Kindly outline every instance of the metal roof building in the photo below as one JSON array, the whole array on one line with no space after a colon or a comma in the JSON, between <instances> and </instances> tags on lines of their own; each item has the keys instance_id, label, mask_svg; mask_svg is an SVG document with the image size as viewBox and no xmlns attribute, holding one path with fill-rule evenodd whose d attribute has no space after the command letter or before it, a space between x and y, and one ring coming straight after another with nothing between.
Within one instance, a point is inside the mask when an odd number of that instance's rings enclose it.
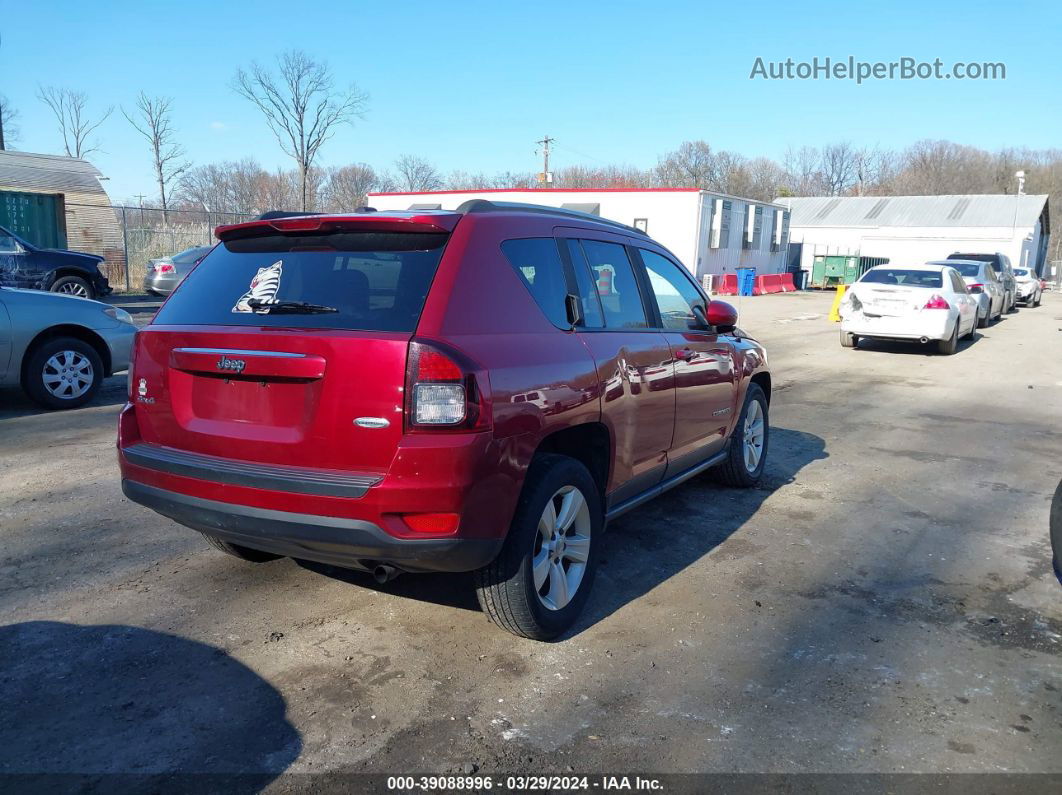
<instances>
[{"instance_id":1,"label":"metal roof building","mask_svg":"<svg viewBox=\"0 0 1062 795\"><path fill-rule=\"evenodd\" d=\"M100 181L102 174L86 160L61 156L4 150L0 150L0 224L34 244L43 247L66 248L100 255L111 261L121 260L121 229L109 198Z\"/></svg>"},{"instance_id":2,"label":"metal roof building","mask_svg":"<svg viewBox=\"0 0 1062 795\"><path fill-rule=\"evenodd\" d=\"M792 209L790 242L799 246L801 266L808 270L815 254L858 254L863 256L888 257L893 263L920 262L942 258L954 252L983 253L1002 252L1008 256L1015 267L1029 267L1042 276L1045 272L1050 229L1048 195L941 195L934 196L807 197L781 198L775 201Z\"/></svg>"}]
</instances>

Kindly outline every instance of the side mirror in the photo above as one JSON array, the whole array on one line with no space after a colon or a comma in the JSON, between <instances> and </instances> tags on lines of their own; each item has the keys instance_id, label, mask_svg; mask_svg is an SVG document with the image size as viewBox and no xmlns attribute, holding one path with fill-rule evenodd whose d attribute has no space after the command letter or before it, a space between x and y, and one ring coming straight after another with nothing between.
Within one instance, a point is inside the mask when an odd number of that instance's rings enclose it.
<instances>
[{"instance_id":1,"label":"side mirror","mask_svg":"<svg viewBox=\"0 0 1062 795\"><path fill-rule=\"evenodd\" d=\"M733 331L737 324L738 315L736 309L730 304L724 301L712 300L709 304L706 317L708 325L714 328L721 333L729 333Z\"/></svg>"}]
</instances>

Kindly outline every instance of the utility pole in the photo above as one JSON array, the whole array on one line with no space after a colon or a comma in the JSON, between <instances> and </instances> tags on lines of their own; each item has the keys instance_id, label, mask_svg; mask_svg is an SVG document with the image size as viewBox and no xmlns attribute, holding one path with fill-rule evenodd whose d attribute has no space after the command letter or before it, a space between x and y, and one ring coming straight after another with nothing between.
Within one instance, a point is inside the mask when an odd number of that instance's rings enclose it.
<instances>
[{"instance_id":1,"label":"utility pole","mask_svg":"<svg viewBox=\"0 0 1062 795\"><path fill-rule=\"evenodd\" d=\"M549 160L550 156L550 144L556 140L547 135L542 140L535 142L543 147L544 165L544 169L540 181L548 187L552 185L552 175L550 172Z\"/></svg>"},{"instance_id":2,"label":"utility pole","mask_svg":"<svg viewBox=\"0 0 1062 795\"><path fill-rule=\"evenodd\" d=\"M144 226L144 209L143 204L144 194L137 194L134 196L138 199L140 211L140 216L141 230Z\"/></svg>"}]
</instances>

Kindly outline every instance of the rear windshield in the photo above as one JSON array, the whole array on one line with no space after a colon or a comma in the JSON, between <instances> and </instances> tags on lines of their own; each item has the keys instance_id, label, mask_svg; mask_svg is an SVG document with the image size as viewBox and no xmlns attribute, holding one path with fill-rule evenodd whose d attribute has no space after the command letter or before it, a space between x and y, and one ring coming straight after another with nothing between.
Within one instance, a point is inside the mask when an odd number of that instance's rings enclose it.
<instances>
[{"instance_id":1,"label":"rear windshield","mask_svg":"<svg viewBox=\"0 0 1062 795\"><path fill-rule=\"evenodd\" d=\"M894 269L871 269L860 280L861 282L919 287L934 287L938 288L942 286L942 279L941 272L937 271Z\"/></svg>"},{"instance_id":2,"label":"rear windshield","mask_svg":"<svg viewBox=\"0 0 1062 795\"><path fill-rule=\"evenodd\" d=\"M1024 277L1029 275L1029 270L1022 268L1018 268L1014 270L1015 275Z\"/></svg>"},{"instance_id":3,"label":"rear windshield","mask_svg":"<svg viewBox=\"0 0 1062 795\"><path fill-rule=\"evenodd\" d=\"M227 241L217 246L188 277L157 314L153 323L167 325L271 326L409 332L414 331L448 235L444 233L370 232L339 231L319 234L278 234Z\"/></svg>"},{"instance_id":4,"label":"rear windshield","mask_svg":"<svg viewBox=\"0 0 1062 795\"><path fill-rule=\"evenodd\" d=\"M979 264L955 262L951 267L955 268L963 277L978 277L982 266Z\"/></svg>"}]
</instances>

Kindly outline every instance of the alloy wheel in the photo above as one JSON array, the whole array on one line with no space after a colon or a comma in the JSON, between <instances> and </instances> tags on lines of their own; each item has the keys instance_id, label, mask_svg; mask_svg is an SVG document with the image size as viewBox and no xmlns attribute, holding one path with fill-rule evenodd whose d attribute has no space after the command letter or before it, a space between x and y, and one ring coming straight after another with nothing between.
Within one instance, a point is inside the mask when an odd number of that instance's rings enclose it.
<instances>
[{"instance_id":1,"label":"alloy wheel","mask_svg":"<svg viewBox=\"0 0 1062 795\"><path fill-rule=\"evenodd\" d=\"M79 297L86 298L88 297L88 291L82 283L78 282L67 282L59 286L58 293Z\"/></svg>"},{"instance_id":2,"label":"alloy wheel","mask_svg":"<svg viewBox=\"0 0 1062 795\"><path fill-rule=\"evenodd\" d=\"M91 361L78 351L64 350L56 353L46 361L42 375L43 384L48 393L57 398L64 400L71 400L82 396L91 388L94 378L94 371Z\"/></svg>"},{"instance_id":3,"label":"alloy wheel","mask_svg":"<svg viewBox=\"0 0 1062 795\"><path fill-rule=\"evenodd\" d=\"M533 586L541 604L549 610L560 610L570 603L582 583L590 553L591 535L590 511L585 496L577 487L569 485L561 488L547 501L539 521L531 563Z\"/></svg>"},{"instance_id":4,"label":"alloy wheel","mask_svg":"<svg viewBox=\"0 0 1062 795\"><path fill-rule=\"evenodd\" d=\"M743 427L743 457L746 469L751 473L756 471L763 453L763 446L765 434L765 420L762 406L758 400L754 400L749 403Z\"/></svg>"}]
</instances>

